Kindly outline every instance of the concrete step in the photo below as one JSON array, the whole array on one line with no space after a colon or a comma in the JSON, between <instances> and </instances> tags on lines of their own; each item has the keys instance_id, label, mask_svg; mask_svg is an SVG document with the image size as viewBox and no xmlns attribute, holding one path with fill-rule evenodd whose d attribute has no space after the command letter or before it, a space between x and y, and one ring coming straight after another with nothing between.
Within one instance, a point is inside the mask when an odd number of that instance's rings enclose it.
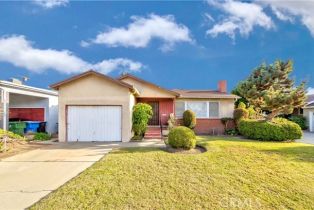
<instances>
[{"instance_id":1,"label":"concrete step","mask_svg":"<svg viewBox=\"0 0 314 210\"><path fill-rule=\"evenodd\" d=\"M159 136L145 136L144 139L161 139L163 137Z\"/></svg>"}]
</instances>

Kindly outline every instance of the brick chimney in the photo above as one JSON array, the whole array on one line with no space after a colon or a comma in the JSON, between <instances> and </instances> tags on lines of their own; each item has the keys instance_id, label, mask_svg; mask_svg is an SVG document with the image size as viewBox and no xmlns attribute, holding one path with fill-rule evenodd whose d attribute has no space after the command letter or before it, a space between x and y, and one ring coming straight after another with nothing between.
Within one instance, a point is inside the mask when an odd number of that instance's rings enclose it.
<instances>
[{"instance_id":1,"label":"brick chimney","mask_svg":"<svg viewBox=\"0 0 314 210\"><path fill-rule=\"evenodd\" d=\"M218 91L220 92L227 93L227 81L225 80L220 80L218 83Z\"/></svg>"}]
</instances>

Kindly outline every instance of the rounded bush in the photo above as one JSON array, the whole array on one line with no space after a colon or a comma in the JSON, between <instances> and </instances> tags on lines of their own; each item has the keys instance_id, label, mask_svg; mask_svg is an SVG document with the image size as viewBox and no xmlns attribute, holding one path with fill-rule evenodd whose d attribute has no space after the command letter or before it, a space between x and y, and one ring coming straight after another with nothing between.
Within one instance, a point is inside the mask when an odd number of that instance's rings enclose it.
<instances>
[{"instance_id":1,"label":"rounded bush","mask_svg":"<svg viewBox=\"0 0 314 210\"><path fill-rule=\"evenodd\" d=\"M301 129L299 125L286 119L280 118L276 118L271 121L273 122L244 119L239 122L238 129L241 135L253 139L268 141L280 141L300 139L301 138L303 134Z\"/></svg>"},{"instance_id":2,"label":"rounded bush","mask_svg":"<svg viewBox=\"0 0 314 210\"><path fill-rule=\"evenodd\" d=\"M174 148L178 148L189 149L195 148L196 144L196 137L193 131L193 130L183 126L179 126L170 130L168 137L168 144Z\"/></svg>"},{"instance_id":3,"label":"rounded bush","mask_svg":"<svg viewBox=\"0 0 314 210\"><path fill-rule=\"evenodd\" d=\"M184 110L183 117L183 125L191 129L194 129L196 125L196 119L195 114L194 112L190 110L186 110L185 112Z\"/></svg>"},{"instance_id":4,"label":"rounded bush","mask_svg":"<svg viewBox=\"0 0 314 210\"><path fill-rule=\"evenodd\" d=\"M234 110L234 114L233 112L235 122L238 123L239 121L239 120L243 119L247 119L249 115L249 111L246 109L240 108L238 108Z\"/></svg>"}]
</instances>

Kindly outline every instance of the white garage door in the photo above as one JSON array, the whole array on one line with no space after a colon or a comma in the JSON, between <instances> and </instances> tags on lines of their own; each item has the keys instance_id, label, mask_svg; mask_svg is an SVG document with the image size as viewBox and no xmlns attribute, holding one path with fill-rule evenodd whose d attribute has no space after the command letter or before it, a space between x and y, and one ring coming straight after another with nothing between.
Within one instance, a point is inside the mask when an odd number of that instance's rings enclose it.
<instances>
[{"instance_id":1,"label":"white garage door","mask_svg":"<svg viewBox=\"0 0 314 210\"><path fill-rule=\"evenodd\" d=\"M68 141L121 141L121 106L68 106L67 121L67 129Z\"/></svg>"}]
</instances>

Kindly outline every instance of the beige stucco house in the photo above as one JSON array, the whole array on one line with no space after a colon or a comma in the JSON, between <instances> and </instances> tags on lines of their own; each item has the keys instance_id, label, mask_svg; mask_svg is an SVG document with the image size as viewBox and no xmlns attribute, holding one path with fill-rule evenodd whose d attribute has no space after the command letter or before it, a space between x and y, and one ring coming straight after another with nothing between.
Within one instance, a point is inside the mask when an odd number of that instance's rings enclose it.
<instances>
[{"instance_id":1,"label":"beige stucco house","mask_svg":"<svg viewBox=\"0 0 314 210\"><path fill-rule=\"evenodd\" d=\"M307 101L305 106L303 108L303 116L307 119L309 130L310 132L314 132L314 95L308 95Z\"/></svg>"},{"instance_id":2,"label":"beige stucco house","mask_svg":"<svg viewBox=\"0 0 314 210\"><path fill-rule=\"evenodd\" d=\"M223 132L224 127L219 120L223 117L232 117L234 107L233 104L237 96L227 93L225 80L219 83L217 91L201 90L168 90L129 74L124 75L116 79L91 70L50 86L59 92L59 141L122 141L126 142L130 140L132 136L132 109L135 104L139 102L149 103L153 109L153 116L149 123L152 129L151 133L147 132L147 137L159 137L162 129L166 125L171 113L175 113L179 123L183 113L187 108L195 112L198 121L196 129L196 133L206 134Z\"/></svg>"}]
</instances>

